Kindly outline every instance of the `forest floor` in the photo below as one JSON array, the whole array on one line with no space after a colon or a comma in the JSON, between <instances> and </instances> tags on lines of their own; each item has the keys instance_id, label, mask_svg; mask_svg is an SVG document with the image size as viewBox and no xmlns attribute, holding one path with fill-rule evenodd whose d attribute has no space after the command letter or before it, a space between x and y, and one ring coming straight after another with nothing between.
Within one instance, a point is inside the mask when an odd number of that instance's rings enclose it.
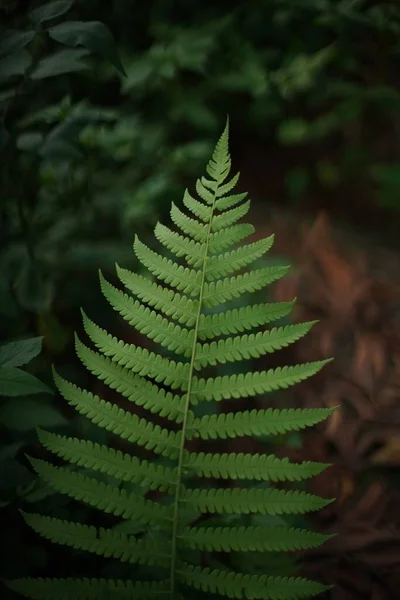
<instances>
[{"instance_id":1,"label":"forest floor","mask_svg":"<svg viewBox=\"0 0 400 600\"><path fill-rule=\"evenodd\" d=\"M291 274L272 286L274 300L289 300L298 297L294 317L297 322L319 319L319 324L302 340L284 351L285 364L311 361L334 356L334 360L321 373L291 390L291 403L303 408L340 405L327 424L304 434L302 448L284 449L281 453L295 460L313 460L334 465L313 481L311 491L325 497L336 497L336 502L312 519L318 531L339 534L321 548L306 555L306 575L336 585L325 597L331 600L388 600L399 597L400 575L400 514L398 507L400 500L400 252L378 245L370 237L339 226L322 211L314 218L295 213L287 208L274 208L258 203L254 208L251 222L256 223L260 237L275 233L274 254L287 257L294 268Z\"/></svg>"}]
</instances>

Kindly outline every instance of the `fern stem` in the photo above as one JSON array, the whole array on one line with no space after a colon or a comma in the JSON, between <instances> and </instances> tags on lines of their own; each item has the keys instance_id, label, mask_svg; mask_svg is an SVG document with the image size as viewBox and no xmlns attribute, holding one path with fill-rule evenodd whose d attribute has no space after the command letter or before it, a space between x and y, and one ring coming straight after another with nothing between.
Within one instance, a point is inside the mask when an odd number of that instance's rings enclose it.
<instances>
[{"instance_id":1,"label":"fern stem","mask_svg":"<svg viewBox=\"0 0 400 600\"><path fill-rule=\"evenodd\" d=\"M170 590L170 599L174 600L175 588L175 574L177 555L177 547L178 515L180 498L182 474L183 461L185 441L185 434L190 403L191 391L193 378L194 364L196 356L196 349L198 337L198 333L202 311L203 298L205 285L206 269L209 251L209 243L211 235L211 230L218 190L220 183L221 174L219 174L216 187L213 193L213 203L207 230L206 245L202 268L202 276L199 297L199 303L194 330L193 344L188 379L188 388L186 396L185 412L182 424L182 434L179 453L177 472L177 480L175 494L171 548Z\"/></svg>"}]
</instances>

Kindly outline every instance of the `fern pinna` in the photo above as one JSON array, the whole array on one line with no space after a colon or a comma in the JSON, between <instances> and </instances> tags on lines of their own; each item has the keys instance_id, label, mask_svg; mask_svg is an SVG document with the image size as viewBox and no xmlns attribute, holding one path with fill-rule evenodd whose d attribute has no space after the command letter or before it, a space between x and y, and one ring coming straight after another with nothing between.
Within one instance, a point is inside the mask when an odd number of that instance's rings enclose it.
<instances>
[{"instance_id":1,"label":"fern pinna","mask_svg":"<svg viewBox=\"0 0 400 600\"><path fill-rule=\"evenodd\" d=\"M315 322L288 325L250 332L289 314L294 302L264 303L229 309L225 305L247 293L258 291L285 275L289 267L273 266L244 270L272 247L273 236L241 246L237 245L255 231L251 225L237 222L250 210L246 193L231 194L240 174L229 179L228 122L207 166L207 176L196 181L197 200L187 190L182 201L191 216L172 204L171 215L176 231L157 222L154 236L175 259L158 254L136 238L133 246L138 260L152 273L151 279L117 267L118 277L134 297L115 288L100 274L101 288L110 305L131 325L162 347L162 355L117 339L83 315L84 329L98 351L89 350L76 336L76 353L90 372L132 402L149 411L146 418L127 411L67 381L54 372L55 383L67 402L97 425L154 453L154 463L102 445L39 430L39 438L44 447L73 465L57 467L40 459L29 459L38 475L57 491L135 524L135 535L116 529L103 529L35 514L22 514L27 523L42 536L57 543L136 565L130 581L101 579L20 579L7 582L10 587L28 598L90 600L105 598L176 600L197 597L223 597L243 599L286 600L316 596L329 587L303 578L269 575L267 555L263 574L205 565L204 560L196 564L200 552L281 552L317 547L329 536L294 527L266 524L269 515L296 515L321 509L331 501L302 491L275 489L268 482L301 482L321 472L327 465L310 462L296 464L272 455L207 452L207 441L247 436L272 435L299 430L327 419L332 409L247 410L198 416L199 403L246 398L294 385L318 372L327 361L209 378L209 367L259 357L293 343L307 333ZM241 480L241 485L231 488L200 484L198 478L216 480ZM232 525L257 513L266 517L263 525ZM189 451L187 442L196 438L205 442L203 452ZM152 412L165 420L164 425L152 424ZM210 515L218 515L224 526L214 526ZM103 481L95 472L112 477L113 484Z\"/></svg>"}]
</instances>

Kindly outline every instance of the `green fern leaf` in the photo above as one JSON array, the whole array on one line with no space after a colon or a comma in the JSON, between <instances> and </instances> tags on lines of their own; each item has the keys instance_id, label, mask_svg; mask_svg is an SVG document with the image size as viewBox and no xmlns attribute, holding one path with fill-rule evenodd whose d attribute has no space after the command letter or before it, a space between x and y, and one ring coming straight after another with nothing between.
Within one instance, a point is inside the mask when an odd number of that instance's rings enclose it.
<instances>
[{"instance_id":1,"label":"green fern leaf","mask_svg":"<svg viewBox=\"0 0 400 600\"><path fill-rule=\"evenodd\" d=\"M239 453L233 454L209 454L201 453L188 453L183 463L183 468L189 472L192 471L201 477L228 479L244 479L262 481L301 481L319 474L330 465L308 461L297 464L292 463L286 458L280 459L272 455L248 454Z\"/></svg>"},{"instance_id":2,"label":"green fern leaf","mask_svg":"<svg viewBox=\"0 0 400 600\"><path fill-rule=\"evenodd\" d=\"M209 241L209 252L210 256L222 252L228 248L234 246L254 233L255 229L252 225L243 223L222 229L217 232L210 234Z\"/></svg>"},{"instance_id":3,"label":"green fern leaf","mask_svg":"<svg viewBox=\"0 0 400 600\"><path fill-rule=\"evenodd\" d=\"M29 458L34 469L46 483L60 493L66 494L74 499L79 500L93 507L126 519L133 519L145 525L151 523L164 524L168 526L171 520L172 512L170 508L143 498L134 493L129 494L125 490L117 488L77 472L72 471L64 467L56 467L42 460Z\"/></svg>"},{"instance_id":4,"label":"green fern leaf","mask_svg":"<svg viewBox=\"0 0 400 600\"><path fill-rule=\"evenodd\" d=\"M327 415L332 413L334 409L275 409L255 410L231 413L225 413L217 415L207 415L201 418L191 418L188 424L188 436L199 437L204 440L209 439L219 439L236 438L242 436L261 436L281 434L300 430L326 419Z\"/></svg>"},{"instance_id":5,"label":"green fern leaf","mask_svg":"<svg viewBox=\"0 0 400 600\"><path fill-rule=\"evenodd\" d=\"M248 397L267 392L287 388L306 379L320 371L323 366L327 364L330 360L325 360L291 366L279 367L265 371L212 378L208 379L193 377L192 382L192 406L203 400L217 400ZM326 418L334 411L329 409L324 412Z\"/></svg>"},{"instance_id":6,"label":"green fern leaf","mask_svg":"<svg viewBox=\"0 0 400 600\"><path fill-rule=\"evenodd\" d=\"M182 422L186 414L184 397L167 392L144 378L115 364L111 360L92 351L82 344L76 335L75 346L77 354L86 368L112 389L116 390L129 400L139 406L143 406L148 410L161 416L165 417L178 423Z\"/></svg>"},{"instance_id":7,"label":"green fern leaf","mask_svg":"<svg viewBox=\"0 0 400 600\"><path fill-rule=\"evenodd\" d=\"M191 349L193 345L194 332L172 323L138 301L134 301L131 297L117 289L101 276L101 288L104 295L111 305L130 325L134 326L143 334L175 353L190 357Z\"/></svg>"},{"instance_id":8,"label":"green fern leaf","mask_svg":"<svg viewBox=\"0 0 400 600\"><path fill-rule=\"evenodd\" d=\"M146 303L174 319L189 326L193 326L195 322L198 309L198 302L171 290L160 286L146 278L142 276L121 268L117 266L117 273L122 283L132 292L139 297L142 301Z\"/></svg>"},{"instance_id":9,"label":"green fern leaf","mask_svg":"<svg viewBox=\"0 0 400 600\"><path fill-rule=\"evenodd\" d=\"M66 545L79 550L84 550L107 557L112 557L124 562L152 565L168 567L171 556L171 544L167 542L154 541L143 539L138 540L132 535L128 535L111 530L102 528L98 530L94 527L35 514L22 513L23 519L39 534L53 542Z\"/></svg>"},{"instance_id":10,"label":"green fern leaf","mask_svg":"<svg viewBox=\"0 0 400 600\"><path fill-rule=\"evenodd\" d=\"M183 542L183 546L198 550L226 552L237 551L278 552L309 549L320 545L332 537L302 529L290 528L282 526L272 527L242 527L193 527L186 527L179 537L179 541Z\"/></svg>"},{"instance_id":11,"label":"green fern leaf","mask_svg":"<svg viewBox=\"0 0 400 600\"><path fill-rule=\"evenodd\" d=\"M89 441L71 438L44 431L39 428L38 433L39 440L45 448L73 464L103 473L112 476L119 481L132 482L145 488L162 491L173 491L178 480L178 472L176 468L167 467L163 465L157 465L103 445Z\"/></svg>"},{"instance_id":12,"label":"green fern leaf","mask_svg":"<svg viewBox=\"0 0 400 600\"><path fill-rule=\"evenodd\" d=\"M244 514L257 513L265 515L282 515L299 514L319 510L330 504L332 500L327 500L311 494L297 490L293 491L270 489L250 489L237 488L233 489L186 489L182 495L182 501L188 503L197 510L204 512L222 514Z\"/></svg>"},{"instance_id":13,"label":"green fern leaf","mask_svg":"<svg viewBox=\"0 0 400 600\"><path fill-rule=\"evenodd\" d=\"M239 222L251 208L246 193L234 192L240 174L231 175L228 122L206 167L207 175L196 180L197 199L187 189L182 200L189 216L173 203L171 210L172 227L157 222L154 238L169 257L155 251L135 237L133 248L137 258L150 277L115 267L125 292L115 287L99 272L101 291L114 311L128 324L157 346L153 350L123 342L97 325L82 310L84 331L96 348L91 350L75 336L75 350L84 367L107 387L141 409L140 416L71 383L53 370L56 387L67 402L82 416L133 446L121 451L98 443L37 429L39 440L46 450L66 462L66 466L55 466L45 460L29 458L34 471L53 489L91 507L140 526L134 533L95 527L36 514L23 513L23 518L38 534L60 545L133 564L138 582L101 579L17 579L6 583L12 590L34 600L108 600L112 598L147 600L188 600L195 591L244 600L295 600L316 595L330 588L306 579L236 572L237 559L224 571L195 563L200 551L206 561L208 553L289 552L317 547L331 537L269 520L276 515L300 515L323 509L332 501L301 490L275 489L273 482L302 482L321 473L328 465L309 461L297 463L269 454L224 453L224 440L250 436L273 436L310 427L328 418L337 407L313 409L269 408L225 411L223 400L244 399L290 387L319 372L331 359L259 371L246 370L243 361L261 357L292 344L307 334L316 321L264 328L289 314L295 302L246 304L238 308L228 303L265 288L288 273L289 266L250 267L272 247L274 236L240 245L255 232L253 225ZM236 481L236 487L201 487L200 479ZM218 412L197 413L198 403L218 402ZM218 514L218 527L200 525L200 518ZM268 526L256 524L244 515L268 515ZM233 375L211 371L228 362L235 365ZM207 451L208 440L218 440L222 452ZM152 453L146 460L140 456L141 448ZM200 451L192 443L195 439L203 445Z\"/></svg>"},{"instance_id":14,"label":"green fern leaf","mask_svg":"<svg viewBox=\"0 0 400 600\"><path fill-rule=\"evenodd\" d=\"M34 600L98 600L112 598L117 598L121 600L132 600L132 598L140 598L140 600L160 600L165 599L170 585L168 580L158 582L152 581L142 581L135 583L128 581L84 578L80 579L63 579L24 578L8 582L8 587L14 591Z\"/></svg>"},{"instance_id":15,"label":"green fern leaf","mask_svg":"<svg viewBox=\"0 0 400 600\"><path fill-rule=\"evenodd\" d=\"M270 237L263 239L225 254L210 258L207 265L206 276L208 280L213 280L221 276L225 276L246 266L259 258L269 250L273 244L274 236L270 236Z\"/></svg>"},{"instance_id":16,"label":"green fern leaf","mask_svg":"<svg viewBox=\"0 0 400 600\"><path fill-rule=\"evenodd\" d=\"M202 591L222 594L231 598L242 598L266 600L297 600L317 595L333 587L311 582L302 578L273 577L253 575L244 575L227 571L212 570L208 568L194 567L184 562L178 574L184 583Z\"/></svg>"},{"instance_id":17,"label":"green fern leaf","mask_svg":"<svg viewBox=\"0 0 400 600\"><path fill-rule=\"evenodd\" d=\"M193 213L193 215L197 217L204 222L208 222L211 216L212 208L203 204L203 203L198 201L192 197L186 188L184 195L183 200L184 205Z\"/></svg>"},{"instance_id":18,"label":"green fern leaf","mask_svg":"<svg viewBox=\"0 0 400 600\"><path fill-rule=\"evenodd\" d=\"M194 368L198 370L209 365L223 364L227 362L233 362L244 359L257 358L267 353L271 353L288 345L298 340L306 334L316 322L304 323L277 328L264 332L224 339L217 342L206 343L197 345L196 358Z\"/></svg>"},{"instance_id":19,"label":"green fern leaf","mask_svg":"<svg viewBox=\"0 0 400 600\"><path fill-rule=\"evenodd\" d=\"M233 309L211 315L203 315L199 322L198 337L200 340L211 339L223 335L228 335L232 333L237 333L267 324L272 321L279 319L288 315L292 309L295 301L289 302L281 302L260 304L252 306L243 307L239 309Z\"/></svg>"},{"instance_id":20,"label":"green fern leaf","mask_svg":"<svg viewBox=\"0 0 400 600\"><path fill-rule=\"evenodd\" d=\"M203 303L205 308L212 308L233 299L238 298L243 294L258 291L287 274L289 267L281 266L266 267L268 268L259 269L234 277L221 279L216 282L204 283Z\"/></svg>"}]
</instances>

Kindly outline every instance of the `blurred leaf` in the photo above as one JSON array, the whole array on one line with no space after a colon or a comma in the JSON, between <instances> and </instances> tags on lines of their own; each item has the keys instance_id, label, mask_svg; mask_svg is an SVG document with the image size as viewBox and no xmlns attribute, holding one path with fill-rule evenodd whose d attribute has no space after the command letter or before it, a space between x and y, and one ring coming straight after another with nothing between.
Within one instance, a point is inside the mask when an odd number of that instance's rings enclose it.
<instances>
[{"instance_id":1,"label":"blurred leaf","mask_svg":"<svg viewBox=\"0 0 400 600\"><path fill-rule=\"evenodd\" d=\"M20 449L24 446L23 442L14 442L16 443L6 445L1 447L0 450L0 461L5 461L9 459L14 458Z\"/></svg>"},{"instance_id":2,"label":"blurred leaf","mask_svg":"<svg viewBox=\"0 0 400 600\"><path fill-rule=\"evenodd\" d=\"M133 61L130 65L127 72L126 78L123 80L121 88L123 92L127 92L133 90L137 93L137 88L146 84L149 79L154 71L154 67L150 61L148 60L147 56L145 56Z\"/></svg>"},{"instance_id":3,"label":"blurred leaf","mask_svg":"<svg viewBox=\"0 0 400 600\"><path fill-rule=\"evenodd\" d=\"M29 13L29 17L31 21L38 24L58 17L66 13L70 9L74 2L74 0L55 0L55 1L44 4L33 10Z\"/></svg>"},{"instance_id":4,"label":"blurred leaf","mask_svg":"<svg viewBox=\"0 0 400 600\"><path fill-rule=\"evenodd\" d=\"M39 80L63 74L81 71L89 68L87 63L83 62L82 58L87 57L89 53L87 50L80 49L78 50L62 50L47 57L42 59L31 75L32 80Z\"/></svg>"},{"instance_id":5,"label":"blurred leaf","mask_svg":"<svg viewBox=\"0 0 400 600\"><path fill-rule=\"evenodd\" d=\"M298 198L304 191L310 183L310 177L308 172L306 168L298 167L300 168L291 169L286 175L285 180L285 184L291 197Z\"/></svg>"},{"instance_id":6,"label":"blurred leaf","mask_svg":"<svg viewBox=\"0 0 400 600\"><path fill-rule=\"evenodd\" d=\"M309 128L309 124L303 119L291 119L293 120L284 121L279 125L278 132L278 137L281 142L286 145L295 145L303 143L308 140Z\"/></svg>"},{"instance_id":7,"label":"blurred leaf","mask_svg":"<svg viewBox=\"0 0 400 600\"><path fill-rule=\"evenodd\" d=\"M28 259L23 264L18 277L14 285L17 299L21 306L27 310L32 312L39 313L46 312L50 309L54 293L54 286L52 282L44 277L40 271L40 267L32 260Z\"/></svg>"},{"instance_id":8,"label":"blurred leaf","mask_svg":"<svg viewBox=\"0 0 400 600\"><path fill-rule=\"evenodd\" d=\"M65 328L55 314L48 314L39 315L38 320L38 331L43 334L45 347L52 352L57 353L64 351L70 339L70 333L66 326Z\"/></svg>"},{"instance_id":9,"label":"blurred leaf","mask_svg":"<svg viewBox=\"0 0 400 600\"><path fill-rule=\"evenodd\" d=\"M0 396L4 396L8 397L26 395L41 393L47 393L51 394L55 393L37 378L29 373L14 367L6 367L0 366Z\"/></svg>"},{"instance_id":10,"label":"blurred leaf","mask_svg":"<svg viewBox=\"0 0 400 600\"><path fill-rule=\"evenodd\" d=\"M0 346L0 366L7 366L16 367L24 365L30 362L35 357L40 354L42 347L42 343L43 337L36 337L23 340L14 341Z\"/></svg>"},{"instance_id":11,"label":"blurred leaf","mask_svg":"<svg viewBox=\"0 0 400 600\"><path fill-rule=\"evenodd\" d=\"M370 170L370 174L372 178L379 186L378 196L380 204L385 207L398 210L400 209L400 164L375 164Z\"/></svg>"},{"instance_id":12,"label":"blurred leaf","mask_svg":"<svg viewBox=\"0 0 400 600\"><path fill-rule=\"evenodd\" d=\"M24 432L32 430L37 427L50 428L68 424L66 418L56 409L52 406L41 403L34 400L24 399L15 399L2 405L0 409L0 420L3 425L12 430Z\"/></svg>"},{"instance_id":13,"label":"blurred leaf","mask_svg":"<svg viewBox=\"0 0 400 600\"><path fill-rule=\"evenodd\" d=\"M40 149L40 155L47 158L51 161L80 159L83 158L83 153L76 143L67 140L48 138Z\"/></svg>"},{"instance_id":14,"label":"blurred leaf","mask_svg":"<svg viewBox=\"0 0 400 600\"><path fill-rule=\"evenodd\" d=\"M23 498L25 502L33 503L38 502L50 496L57 494L57 492L52 488L48 486L41 481L36 479L33 486L27 492L23 494Z\"/></svg>"},{"instance_id":15,"label":"blurred leaf","mask_svg":"<svg viewBox=\"0 0 400 600\"><path fill-rule=\"evenodd\" d=\"M2 126L0 126L0 151L2 151L6 146L9 140L9 136L10 138L8 131Z\"/></svg>"},{"instance_id":16,"label":"blurred leaf","mask_svg":"<svg viewBox=\"0 0 400 600\"><path fill-rule=\"evenodd\" d=\"M337 166L330 162L326 161L318 161L316 165L316 173L319 180L322 185L327 188L332 188L338 185L340 181L340 171Z\"/></svg>"},{"instance_id":17,"label":"blurred leaf","mask_svg":"<svg viewBox=\"0 0 400 600\"><path fill-rule=\"evenodd\" d=\"M6 102L8 100L14 97L16 93L16 89L13 87L0 92L0 103ZM2 146L0 141L0 151Z\"/></svg>"},{"instance_id":18,"label":"blurred leaf","mask_svg":"<svg viewBox=\"0 0 400 600\"><path fill-rule=\"evenodd\" d=\"M33 151L37 149L41 144L43 140L43 134L39 132L27 132L22 134L17 138L16 145L19 150L24 151Z\"/></svg>"},{"instance_id":19,"label":"blurred leaf","mask_svg":"<svg viewBox=\"0 0 400 600\"><path fill-rule=\"evenodd\" d=\"M12 77L18 76L22 76L29 67L31 65L32 59L29 53L25 50L21 50L5 57L0 60L0 81L4 81Z\"/></svg>"},{"instance_id":20,"label":"blurred leaf","mask_svg":"<svg viewBox=\"0 0 400 600\"><path fill-rule=\"evenodd\" d=\"M3 57L4 55L13 54L23 49L26 45L32 41L35 36L35 31L22 31L14 30L10 29L2 32L0 30L0 57Z\"/></svg>"},{"instance_id":21,"label":"blurred leaf","mask_svg":"<svg viewBox=\"0 0 400 600\"><path fill-rule=\"evenodd\" d=\"M27 486L36 476L16 459L9 459L5 461L0 461L0 490L10 490L19 486Z\"/></svg>"},{"instance_id":22,"label":"blurred leaf","mask_svg":"<svg viewBox=\"0 0 400 600\"><path fill-rule=\"evenodd\" d=\"M108 29L103 23L96 21L85 22L75 21L69 21L58 25L49 29L48 32L53 39L68 46L83 46L92 52L101 56L112 64L126 77L126 73L120 60L114 38Z\"/></svg>"},{"instance_id":23,"label":"blurred leaf","mask_svg":"<svg viewBox=\"0 0 400 600\"><path fill-rule=\"evenodd\" d=\"M400 163L396 164L379 164L374 165L371 169L371 175L374 180L382 185L390 187L397 188L400 192Z\"/></svg>"}]
</instances>

